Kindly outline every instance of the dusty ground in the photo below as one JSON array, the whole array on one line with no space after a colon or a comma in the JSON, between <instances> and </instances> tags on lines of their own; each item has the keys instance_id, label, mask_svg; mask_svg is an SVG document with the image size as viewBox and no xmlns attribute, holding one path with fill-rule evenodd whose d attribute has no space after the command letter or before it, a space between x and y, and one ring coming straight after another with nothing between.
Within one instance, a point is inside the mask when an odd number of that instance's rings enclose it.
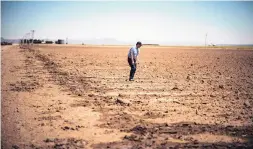
<instances>
[{"instance_id":1,"label":"dusty ground","mask_svg":"<svg viewBox=\"0 0 253 149\"><path fill-rule=\"evenodd\" d=\"M2 148L125 148L166 148L170 147L179 148L252 148L253 144L252 138L253 134L252 120L253 112L253 50L215 49L204 49L181 47L143 47L140 53L135 82L128 82L129 69L126 58L129 47L121 47L113 46L109 47L71 46L41 46L35 46L32 50L21 49L17 46L2 46L2 143Z\"/></svg>"}]
</instances>

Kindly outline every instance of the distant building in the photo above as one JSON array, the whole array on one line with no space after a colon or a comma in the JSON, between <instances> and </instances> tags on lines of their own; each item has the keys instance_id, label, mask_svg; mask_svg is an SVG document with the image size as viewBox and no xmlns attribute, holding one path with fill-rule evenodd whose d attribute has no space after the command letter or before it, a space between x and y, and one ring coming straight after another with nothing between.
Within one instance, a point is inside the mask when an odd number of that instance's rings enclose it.
<instances>
[{"instance_id":1,"label":"distant building","mask_svg":"<svg viewBox=\"0 0 253 149\"><path fill-rule=\"evenodd\" d=\"M1 42L1 45L12 45L12 43L8 42Z\"/></svg>"},{"instance_id":2,"label":"distant building","mask_svg":"<svg viewBox=\"0 0 253 149\"><path fill-rule=\"evenodd\" d=\"M53 41L46 41L45 44L53 44Z\"/></svg>"},{"instance_id":3,"label":"distant building","mask_svg":"<svg viewBox=\"0 0 253 149\"><path fill-rule=\"evenodd\" d=\"M142 45L153 46L159 46L159 44L144 44Z\"/></svg>"},{"instance_id":4,"label":"distant building","mask_svg":"<svg viewBox=\"0 0 253 149\"><path fill-rule=\"evenodd\" d=\"M213 46L213 47L217 45L211 43L209 46Z\"/></svg>"},{"instance_id":5,"label":"distant building","mask_svg":"<svg viewBox=\"0 0 253 149\"><path fill-rule=\"evenodd\" d=\"M56 41L56 44L65 44L65 41L61 39L58 39L58 41Z\"/></svg>"}]
</instances>

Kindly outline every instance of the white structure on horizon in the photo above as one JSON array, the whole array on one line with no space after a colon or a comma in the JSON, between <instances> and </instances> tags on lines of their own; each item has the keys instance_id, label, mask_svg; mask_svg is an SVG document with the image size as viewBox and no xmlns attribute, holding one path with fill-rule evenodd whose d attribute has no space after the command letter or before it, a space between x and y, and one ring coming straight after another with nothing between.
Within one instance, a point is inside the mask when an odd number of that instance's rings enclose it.
<instances>
[{"instance_id":1,"label":"white structure on horizon","mask_svg":"<svg viewBox=\"0 0 253 149\"><path fill-rule=\"evenodd\" d=\"M31 37L32 41L31 44L33 44L34 38L34 34L35 30L31 30Z\"/></svg>"},{"instance_id":2,"label":"white structure on horizon","mask_svg":"<svg viewBox=\"0 0 253 149\"><path fill-rule=\"evenodd\" d=\"M205 38L205 48L207 45L207 37L208 33L206 33Z\"/></svg>"}]
</instances>

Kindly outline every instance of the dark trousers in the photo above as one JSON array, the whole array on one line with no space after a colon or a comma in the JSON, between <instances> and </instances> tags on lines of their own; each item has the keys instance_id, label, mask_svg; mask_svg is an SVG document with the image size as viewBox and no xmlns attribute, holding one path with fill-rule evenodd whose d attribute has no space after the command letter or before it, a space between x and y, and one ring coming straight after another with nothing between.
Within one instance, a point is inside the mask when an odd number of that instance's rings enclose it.
<instances>
[{"instance_id":1,"label":"dark trousers","mask_svg":"<svg viewBox=\"0 0 253 149\"><path fill-rule=\"evenodd\" d=\"M134 75L136 71L136 65L137 67L136 62L135 58L134 60L134 64L132 63L132 59L130 58L128 58L128 62L130 67L131 67L129 79L133 79L134 77Z\"/></svg>"}]
</instances>

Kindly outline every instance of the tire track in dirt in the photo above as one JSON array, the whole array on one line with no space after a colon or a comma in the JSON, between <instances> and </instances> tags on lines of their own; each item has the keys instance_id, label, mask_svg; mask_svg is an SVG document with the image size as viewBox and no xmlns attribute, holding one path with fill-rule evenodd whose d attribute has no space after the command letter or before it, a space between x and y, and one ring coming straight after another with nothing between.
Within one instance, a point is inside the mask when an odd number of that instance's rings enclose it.
<instances>
[{"instance_id":1,"label":"tire track in dirt","mask_svg":"<svg viewBox=\"0 0 253 149\"><path fill-rule=\"evenodd\" d=\"M16 82L13 82L9 84L10 88L11 91L20 92L31 92L39 88L43 87L43 83L41 82L45 82L42 80L45 80L41 75L43 72L38 64L31 55L27 55L24 49L19 51L19 52L23 53L25 58L24 63L21 67L15 67L15 71L19 71L22 66L22 69L23 67L25 72L20 72L21 79ZM42 81L39 81L40 80Z\"/></svg>"},{"instance_id":2,"label":"tire track in dirt","mask_svg":"<svg viewBox=\"0 0 253 149\"><path fill-rule=\"evenodd\" d=\"M29 63L25 63L28 69L34 69L40 72L43 71L48 71L43 73L44 75L48 73L50 75L45 78L37 82L38 83L42 84L52 83L60 86L64 90L73 93L71 95L75 95L77 100L81 98L86 99L80 101L85 102L86 105L78 104L78 100L77 102L78 106L75 106L75 104L69 105L78 110L76 111L72 111L74 115L74 113L78 112L79 107L89 107L95 110L101 108L101 104L107 103L103 101L98 101L94 100L95 102L93 103L88 100L89 96L85 93L97 88L90 87L88 82L82 83L85 81L85 77L80 77L76 74L71 73L61 70L61 66L52 61L48 56L40 54L38 51L31 49L26 49L23 53L26 57L27 62L29 58ZM64 109L59 108L64 105L62 105L64 101L52 102L54 104L50 105L36 106L36 103L34 103L35 107L39 108L44 112L39 113L45 116L36 117L34 120L38 122L40 127L46 127L50 126L53 127L58 126L54 123L57 122L62 125L66 125L62 127L62 131L68 131L75 130L75 124L70 123L64 119L64 113L71 111ZM26 147L37 148L66 148L70 147L79 148L84 148L81 146L72 143L67 140L75 140L79 138L67 138L67 137L63 139L61 138L50 138L45 140L45 144L39 145L33 144L29 145L25 144ZM34 92L33 91L40 88L34 88L34 90L19 90L22 91ZM31 72L30 71L30 75L36 75L35 71ZM95 130L100 133L104 130ZM82 126L76 130L81 133L78 129L82 129ZM40 62L35 64L37 65L32 65L37 61ZM85 142L85 147L89 143ZM23 78L27 78L26 74ZM45 87L49 87L46 84ZM58 104L60 106L53 105ZM73 142L77 142L78 144L78 140ZM57 111L57 106L59 109ZM90 112L91 114L95 112ZM95 118L92 119L96 120Z\"/></svg>"},{"instance_id":3,"label":"tire track in dirt","mask_svg":"<svg viewBox=\"0 0 253 149\"><path fill-rule=\"evenodd\" d=\"M45 55L42 55L31 49L25 49L20 52L25 56L24 66L20 67L21 69L24 67L25 72L20 75L25 83L33 81L41 85L28 90L29 84L30 83L22 84L21 89L11 90L21 93L28 93L35 96L27 96L31 98L36 97L40 99L30 100L33 102L22 107L26 108L30 107L29 111L34 112L37 114L34 119L30 119L29 114L23 117L23 121L28 119L28 123L20 125L21 129L26 129L31 130L31 133L23 136L25 140L22 144L15 142L19 145L13 145L14 148L85 148L89 146L91 142L78 138L68 134L76 133L80 137L84 130L90 135L98 133L101 134L108 129L97 129L92 126L92 123L96 123L97 119L99 119L99 115L89 106L91 108L79 107L81 106L76 107L70 104L74 108L65 109L67 108L65 99L59 99L62 98L68 98L72 101L76 101L68 97L62 96L60 92L56 98L52 93L56 88L61 87L66 91L73 93L67 95L75 95L77 100L86 96L85 92L95 88L90 87L86 88L90 84L78 85L83 82L85 77L79 77L76 79L77 74L73 74L61 70L61 66L55 63ZM54 138L45 138L42 144L39 136L46 135L44 131L52 131L61 134L59 138L54 135ZM89 120L84 123L85 127L81 124L79 119L84 119ZM112 136L107 139L113 138L115 140L118 136L107 134L107 136ZM54 96L48 99L55 99L51 101L46 99L43 101L46 96ZM38 138L36 134L35 140L31 136L37 133L39 133ZM70 112L79 115L73 116L68 115ZM42 130L32 129L35 127L41 127ZM87 130L87 126L92 128L91 130ZM80 113L77 112L87 112L87 114ZM79 88L83 89L84 91L77 90ZM85 102L89 100L81 100ZM119 136L121 135L115 131L114 130ZM88 139L93 139L92 136ZM23 97L25 101L25 96L23 96ZM66 131L64 133L60 131ZM100 102L98 101L98 106ZM104 135L103 133L100 137Z\"/></svg>"}]
</instances>

